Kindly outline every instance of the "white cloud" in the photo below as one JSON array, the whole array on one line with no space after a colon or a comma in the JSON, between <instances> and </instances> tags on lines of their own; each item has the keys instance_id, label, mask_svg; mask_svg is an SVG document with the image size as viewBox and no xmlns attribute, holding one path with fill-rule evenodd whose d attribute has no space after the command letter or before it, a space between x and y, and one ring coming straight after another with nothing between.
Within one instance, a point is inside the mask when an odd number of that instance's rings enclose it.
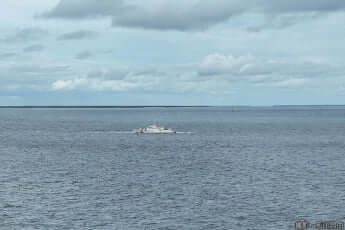
<instances>
[{"instance_id":1,"label":"white cloud","mask_svg":"<svg viewBox=\"0 0 345 230\"><path fill-rule=\"evenodd\" d=\"M87 80L79 78L71 80L59 80L55 81L52 85L52 89L57 90L61 90L66 89L68 90L77 89L75 88L80 87L87 84Z\"/></svg>"},{"instance_id":2,"label":"white cloud","mask_svg":"<svg viewBox=\"0 0 345 230\"><path fill-rule=\"evenodd\" d=\"M75 78L77 79L63 80L58 80L54 82L53 83L51 88L54 90L72 90L76 89L81 90L107 91L109 90L112 91L124 91L139 88L143 89L150 85L150 83L138 82L132 82L120 80L111 80L97 79L79 78Z\"/></svg>"},{"instance_id":3,"label":"white cloud","mask_svg":"<svg viewBox=\"0 0 345 230\"><path fill-rule=\"evenodd\" d=\"M203 76L227 74L231 73L234 74L240 74L244 72L248 72L248 71L252 66L256 60L255 60L253 56L249 55L245 56L235 57L231 55L228 56L220 54L211 54L204 58L202 62L199 67L198 73Z\"/></svg>"},{"instance_id":4,"label":"white cloud","mask_svg":"<svg viewBox=\"0 0 345 230\"><path fill-rule=\"evenodd\" d=\"M232 55L214 54L210 54L203 59L199 64L189 65L189 68L175 66L175 69L171 66L166 69L143 69L132 67L114 68L95 70L86 73L83 77L57 80L52 83L51 89L56 90L80 90L103 91L117 91L146 90L160 92L160 91L173 92L208 92L220 90L225 91L230 88L235 83L243 83L254 86L277 87L291 88L312 85L316 82L320 82L325 78L332 78L342 76L344 71L341 71L341 65L333 65L324 62L318 59L313 60L309 58L305 60L285 59L259 58L249 54L237 57Z\"/></svg>"},{"instance_id":5,"label":"white cloud","mask_svg":"<svg viewBox=\"0 0 345 230\"><path fill-rule=\"evenodd\" d=\"M329 78L343 76L344 72L341 64L330 63L319 60L306 59L268 58L260 58L249 55L235 57L231 55L211 54L204 58L204 59L198 67L198 73L200 77L221 77L230 81L249 81L257 84L265 82L280 82L271 86L294 86L300 84L306 83L306 79Z\"/></svg>"},{"instance_id":6,"label":"white cloud","mask_svg":"<svg viewBox=\"0 0 345 230\"><path fill-rule=\"evenodd\" d=\"M273 86L282 87L297 87L305 85L308 81L309 80L305 79L301 78L303 79L290 79L281 81L274 83L273 82Z\"/></svg>"}]
</instances>

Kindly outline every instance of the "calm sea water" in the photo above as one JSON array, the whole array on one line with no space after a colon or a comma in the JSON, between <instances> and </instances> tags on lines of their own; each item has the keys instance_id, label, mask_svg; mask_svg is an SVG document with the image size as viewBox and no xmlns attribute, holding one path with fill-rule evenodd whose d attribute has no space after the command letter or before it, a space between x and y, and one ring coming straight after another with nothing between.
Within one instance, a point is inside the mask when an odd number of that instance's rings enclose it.
<instances>
[{"instance_id":1,"label":"calm sea water","mask_svg":"<svg viewBox=\"0 0 345 230\"><path fill-rule=\"evenodd\" d=\"M293 108L222 108L76 109L0 109L0 229L134 229L192 229L293 229L295 221L304 218L311 222L322 221L345 221L345 108ZM192 131L194 134L160 135L138 135L122 132L148 125L153 121L179 131Z\"/></svg>"}]
</instances>

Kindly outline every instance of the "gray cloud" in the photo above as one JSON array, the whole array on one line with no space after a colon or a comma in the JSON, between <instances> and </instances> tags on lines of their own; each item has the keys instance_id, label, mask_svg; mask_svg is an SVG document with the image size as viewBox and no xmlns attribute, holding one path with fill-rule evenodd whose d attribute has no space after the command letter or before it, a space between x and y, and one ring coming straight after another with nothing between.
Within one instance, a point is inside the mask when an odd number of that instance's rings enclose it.
<instances>
[{"instance_id":1,"label":"gray cloud","mask_svg":"<svg viewBox=\"0 0 345 230\"><path fill-rule=\"evenodd\" d=\"M43 51L45 47L44 46L39 44L34 44L36 45L32 45L24 48L23 51L24 52L28 53L29 52L38 52Z\"/></svg>"},{"instance_id":2,"label":"gray cloud","mask_svg":"<svg viewBox=\"0 0 345 230\"><path fill-rule=\"evenodd\" d=\"M0 66L0 78L2 83L7 81L11 85L23 85L21 84L30 85L44 85L51 80L61 76L65 76L71 74L69 71L71 67L62 65L50 65L44 66L33 63L29 65L30 64L22 65L23 64L6 65Z\"/></svg>"},{"instance_id":3,"label":"gray cloud","mask_svg":"<svg viewBox=\"0 0 345 230\"><path fill-rule=\"evenodd\" d=\"M72 32L63 34L58 37L58 40L74 40L89 39L93 38L97 36L97 33L93 31L87 30L79 30Z\"/></svg>"},{"instance_id":4,"label":"gray cloud","mask_svg":"<svg viewBox=\"0 0 345 230\"><path fill-rule=\"evenodd\" d=\"M287 13L279 15L273 14L266 15L266 20L262 25L250 26L246 29L250 32L260 32L267 29L283 29L308 20L315 19L316 19L324 15L323 13L317 12L311 12L309 13Z\"/></svg>"},{"instance_id":5,"label":"gray cloud","mask_svg":"<svg viewBox=\"0 0 345 230\"><path fill-rule=\"evenodd\" d=\"M93 53L89 51L84 51L79 53L78 53L75 58L78 59L82 60L87 59L93 56Z\"/></svg>"},{"instance_id":6,"label":"gray cloud","mask_svg":"<svg viewBox=\"0 0 345 230\"><path fill-rule=\"evenodd\" d=\"M70 66L49 66L43 67L37 66L19 65L18 66L14 66L9 68L10 73L11 72L20 73L24 74L23 73L29 74L31 73L36 74L41 73L39 74L56 73L62 73L70 69Z\"/></svg>"},{"instance_id":7,"label":"gray cloud","mask_svg":"<svg viewBox=\"0 0 345 230\"><path fill-rule=\"evenodd\" d=\"M157 1L151 1L139 4L135 4L129 5L120 0L102 0L98 1L90 0L60 0L57 6L43 15L43 17L50 18L79 19L97 17L112 17L112 26L162 30L178 30L182 31L191 30L204 30L216 24L224 22L231 18L232 16L247 13L256 13L268 16L275 21L273 24L267 24L267 26L274 29L281 28L298 23L302 14L322 13L326 13L345 9L345 1L341 0L306 0L302 1L298 0L224 0L200 0L194 4L183 1L176 1L172 2L167 0ZM301 14L297 17L287 17L287 14ZM286 18L280 19L281 16Z\"/></svg>"},{"instance_id":8,"label":"gray cloud","mask_svg":"<svg viewBox=\"0 0 345 230\"><path fill-rule=\"evenodd\" d=\"M49 35L48 31L38 28L25 28L27 29L23 29L19 30L13 34L11 34L3 38L0 38L0 41L9 43L14 42L24 42L38 40L44 38Z\"/></svg>"},{"instance_id":9,"label":"gray cloud","mask_svg":"<svg viewBox=\"0 0 345 230\"><path fill-rule=\"evenodd\" d=\"M162 30L178 30L182 31L191 30L203 30L208 28L213 25L226 21L233 16L241 13L245 10L244 6L235 1L218 0L216 4L210 1L200 1L194 5L185 5L184 7L174 2L166 1L161 5L157 6L152 6L152 8L144 7L134 7L122 14L113 15L112 22L113 26L140 28Z\"/></svg>"},{"instance_id":10,"label":"gray cloud","mask_svg":"<svg viewBox=\"0 0 345 230\"><path fill-rule=\"evenodd\" d=\"M124 6L121 0L97 0L99 1L91 0L60 0L60 2L51 10L43 14L42 17L47 18L55 18L76 19L87 18L102 17L112 15L117 12L120 12Z\"/></svg>"},{"instance_id":11,"label":"gray cloud","mask_svg":"<svg viewBox=\"0 0 345 230\"><path fill-rule=\"evenodd\" d=\"M23 90L38 91L50 87L50 82L55 79L61 76L67 76L70 74L69 70L69 66L56 66L52 65L44 66L31 63L26 65L4 65L0 66L0 75L1 83L0 88L3 90L7 90L19 92L23 92Z\"/></svg>"},{"instance_id":12,"label":"gray cloud","mask_svg":"<svg viewBox=\"0 0 345 230\"><path fill-rule=\"evenodd\" d=\"M245 8L237 1L218 0L218 6L210 1L200 1L194 5L181 4L185 6L179 6L180 4L172 3L169 1L164 1L158 5L147 3L146 6L129 5L125 5L123 1L119 0L102 0L96 2L92 0L61 0L56 7L41 16L47 18L79 19L99 17L112 17L112 26L131 27L164 30L196 30L205 29L212 25L226 20L235 14L242 12Z\"/></svg>"},{"instance_id":13,"label":"gray cloud","mask_svg":"<svg viewBox=\"0 0 345 230\"><path fill-rule=\"evenodd\" d=\"M0 60L3 59L7 59L12 58L17 56L19 54L12 52L8 52L4 53L1 53L0 56Z\"/></svg>"},{"instance_id":14,"label":"gray cloud","mask_svg":"<svg viewBox=\"0 0 345 230\"><path fill-rule=\"evenodd\" d=\"M344 10L345 8L345 1L341 0L306 0L302 1L296 0L288 0L290 1L282 0L259 0L258 3L263 5L265 11L273 13L300 12L326 12Z\"/></svg>"},{"instance_id":15,"label":"gray cloud","mask_svg":"<svg viewBox=\"0 0 345 230\"><path fill-rule=\"evenodd\" d=\"M148 68L140 69L131 69L123 67L124 68L113 68L98 70L94 70L90 71L87 75L87 78L91 78L107 80L121 80L125 79L130 80L136 79L145 76L162 76L165 74L162 72L158 71L155 69Z\"/></svg>"}]
</instances>

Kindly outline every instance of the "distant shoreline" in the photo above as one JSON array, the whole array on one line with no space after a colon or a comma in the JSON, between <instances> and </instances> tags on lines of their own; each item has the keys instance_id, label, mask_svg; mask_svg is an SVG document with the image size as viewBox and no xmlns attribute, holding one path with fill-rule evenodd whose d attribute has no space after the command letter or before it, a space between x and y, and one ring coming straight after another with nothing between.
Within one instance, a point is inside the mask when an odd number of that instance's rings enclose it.
<instances>
[{"instance_id":1,"label":"distant shoreline","mask_svg":"<svg viewBox=\"0 0 345 230\"><path fill-rule=\"evenodd\" d=\"M152 106L148 106L142 105L144 106L0 106L0 109L133 109L156 108L211 108L222 107L227 108L225 107L232 108L270 108L274 109L285 108L287 109L292 108L329 108L333 107L334 108L338 108L345 107L345 105L275 105L259 106L261 105L255 106L245 105L213 106L201 106L197 105L185 106L166 106L162 105Z\"/></svg>"},{"instance_id":2,"label":"distant shoreline","mask_svg":"<svg viewBox=\"0 0 345 230\"><path fill-rule=\"evenodd\" d=\"M37 109L35 108L41 109L39 108L46 109L71 109L75 108L80 109L106 109L113 109L120 108L118 109L126 108L130 109L143 108L199 108L214 107L212 106L0 106L0 109Z\"/></svg>"}]
</instances>

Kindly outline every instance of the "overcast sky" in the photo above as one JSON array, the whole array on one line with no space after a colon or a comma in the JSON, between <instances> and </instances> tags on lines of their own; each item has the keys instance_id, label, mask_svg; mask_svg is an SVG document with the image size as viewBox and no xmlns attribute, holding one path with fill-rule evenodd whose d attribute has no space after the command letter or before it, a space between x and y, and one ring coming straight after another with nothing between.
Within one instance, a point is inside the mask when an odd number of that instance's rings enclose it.
<instances>
[{"instance_id":1,"label":"overcast sky","mask_svg":"<svg viewBox=\"0 0 345 230\"><path fill-rule=\"evenodd\" d=\"M176 0L43 0L2 0L0 10L0 105L265 105L288 104L344 104L345 92L345 0Z\"/></svg>"}]
</instances>

